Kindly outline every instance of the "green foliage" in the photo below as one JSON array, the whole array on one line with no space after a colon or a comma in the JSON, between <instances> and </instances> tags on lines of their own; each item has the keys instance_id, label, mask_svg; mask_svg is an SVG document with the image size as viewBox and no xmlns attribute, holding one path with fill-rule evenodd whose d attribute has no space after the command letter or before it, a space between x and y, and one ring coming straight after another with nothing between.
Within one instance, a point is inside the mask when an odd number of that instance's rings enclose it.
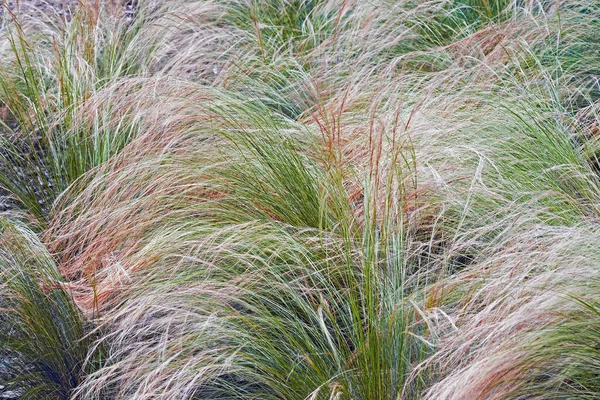
<instances>
[{"instance_id":1,"label":"green foliage","mask_svg":"<svg viewBox=\"0 0 600 400\"><path fill-rule=\"evenodd\" d=\"M440 2L440 6L434 9L433 13L420 16L413 22L415 30L423 38L425 46L445 46L464 38L490 26L501 23L513 17L518 7L513 0L455 0Z\"/></svg>"},{"instance_id":2,"label":"green foliage","mask_svg":"<svg viewBox=\"0 0 600 400\"><path fill-rule=\"evenodd\" d=\"M42 35L35 35L25 32L17 16L7 28L11 51L0 76L0 104L4 105L7 115L3 124L0 182L41 224L46 223L49 211L55 199L81 175L108 160L135 136L135 127L126 121L111 131L103 127L115 111L110 105L94 104L93 96L104 87L127 75L143 72L143 59L152 51L149 47L136 48L134 44L139 33L141 22L128 26L123 22L93 20L95 11L90 4L79 8L72 21L68 22L63 31ZM95 117L89 122L81 114L84 108L97 108Z\"/></svg>"},{"instance_id":3,"label":"green foliage","mask_svg":"<svg viewBox=\"0 0 600 400\"><path fill-rule=\"evenodd\" d=\"M244 30L252 33L262 53L263 58L269 57L272 50L285 51L300 55L320 45L323 41L334 33L337 13L332 9L324 9L325 2L317 0L254 0L250 2L234 2L229 10L231 19L235 25Z\"/></svg>"},{"instance_id":4,"label":"green foliage","mask_svg":"<svg viewBox=\"0 0 600 400\"><path fill-rule=\"evenodd\" d=\"M1 223L1 239L0 266L2 285L0 301L2 305L2 329L0 333L0 347L3 355L10 357L7 366L13 378L4 384L22 393L22 398L29 399L68 399L72 390L80 384L85 374L97 366L95 361L90 359L93 337L88 336L87 324L65 288L55 263L34 234L26 228L3 217Z\"/></svg>"},{"instance_id":5,"label":"green foliage","mask_svg":"<svg viewBox=\"0 0 600 400\"><path fill-rule=\"evenodd\" d=\"M11 16L0 36L3 64L0 73L0 183L18 205L1 217L0 355L8 354L13 382L28 398L87 399L409 399L596 398L598 297L590 287L598 278L596 221L599 215L597 35L598 15L595 2L574 0L562 2L508 0L360 1L259 0L243 1L140 1L131 20L105 2L81 2L73 15L58 21Z\"/></svg>"}]
</instances>

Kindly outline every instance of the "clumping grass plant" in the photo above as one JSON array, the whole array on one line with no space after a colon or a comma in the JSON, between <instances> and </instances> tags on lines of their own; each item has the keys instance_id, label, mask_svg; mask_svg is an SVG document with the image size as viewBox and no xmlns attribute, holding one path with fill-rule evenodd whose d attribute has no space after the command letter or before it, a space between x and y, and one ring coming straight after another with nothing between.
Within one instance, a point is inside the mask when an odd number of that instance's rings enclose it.
<instances>
[{"instance_id":1,"label":"clumping grass plant","mask_svg":"<svg viewBox=\"0 0 600 400\"><path fill-rule=\"evenodd\" d=\"M2 356L6 357L7 373L2 382L25 399L36 399L47 398L66 399L83 380L87 373L94 370L99 360L100 348L92 351L93 337L88 335L90 326L76 306L65 287L55 262L35 233L21 223L3 217L0 225L2 249L0 256L1 279L0 300L2 307L2 330L0 337Z\"/></svg>"},{"instance_id":2,"label":"clumping grass plant","mask_svg":"<svg viewBox=\"0 0 600 400\"><path fill-rule=\"evenodd\" d=\"M597 51L600 10L592 0L434 0L430 1L280 0L223 1L193 0L120 2L80 1L63 14L38 8L22 0L19 9L4 5L0 42L0 188L4 206L0 220L0 361L0 384L28 399L557 399L590 399L598 397L598 227L600 191L598 137L600 121Z\"/></svg>"}]
</instances>

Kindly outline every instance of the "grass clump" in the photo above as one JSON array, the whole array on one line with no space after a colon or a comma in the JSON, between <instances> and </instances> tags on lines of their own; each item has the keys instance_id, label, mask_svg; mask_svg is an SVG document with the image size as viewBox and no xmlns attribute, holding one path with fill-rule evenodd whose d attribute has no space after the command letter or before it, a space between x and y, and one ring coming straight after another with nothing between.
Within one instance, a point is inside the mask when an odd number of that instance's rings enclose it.
<instances>
[{"instance_id":1,"label":"grass clump","mask_svg":"<svg viewBox=\"0 0 600 400\"><path fill-rule=\"evenodd\" d=\"M71 298L54 261L36 235L20 223L3 218L1 224L2 249L0 263L2 282L0 300L2 307L2 331L0 335L1 354L8 359L7 366L10 379L2 382L26 399L68 399L75 388L80 384L87 373L95 368L100 359L91 351L93 339L88 334L89 325L85 320Z\"/></svg>"},{"instance_id":2,"label":"grass clump","mask_svg":"<svg viewBox=\"0 0 600 400\"><path fill-rule=\"evenodd\" d=\"M598 215L597 108L593 33L579 29L582 23L598 24L594 2L462 1L199 1L145 1L135 3L134 16L106 3L84 0L63 18L10 13L0 37L4 59L0 77L0 182L10 204L1 217L0 356L10 360L10 378L26 398L106 399L464 399L595 398L597 297L593 284L598 278Z\"/></svg>"}]
</instances>

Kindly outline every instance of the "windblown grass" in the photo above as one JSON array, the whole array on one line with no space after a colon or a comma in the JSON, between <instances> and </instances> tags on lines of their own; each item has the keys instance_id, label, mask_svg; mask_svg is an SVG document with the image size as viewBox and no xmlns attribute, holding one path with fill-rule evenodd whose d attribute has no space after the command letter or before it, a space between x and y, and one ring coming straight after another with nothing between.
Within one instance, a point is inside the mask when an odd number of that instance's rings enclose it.
<instances>
[{"instance_id":1,"label":"windblown grass","mask_svg":"<svg viewBox=\"0 0 600 400\"><path fill-rule=\"evenodd\" d=\"M22 398L29 399L51 398L64 399L82 382L87 373L96 367L97 354L91 353L93 338L87 335L88 325L63 286L62 278L53 259L36 235L20 223L3 218L1 222L1 233L2 251L0 255L0 267L2 282L0 297L2 308L2 331L0 335L3 356L8 357L9 381L4 383L21 394Z\"/></svg>"},{"instance_id":2,"label":"windblown grass","mask_svg":"<svg viewBox=\"0 0 600 400\"><path fill-rule=\"evenodd\" d=\"M139 3L133 21L116 8L96 1L82 2L70 18L8 14L0 47L6 55L0 78L1 121L0 182L14 203L3 219L1 253L2 275L2 352L10 355L12 374L31 398L118 399L421 399L596 398L598 298L596 292L599 201L597 42L594 31L580 26L600 27L600 12L593 1L342 1L326 0L180 1Z\"/></svg>"}]
</instances>

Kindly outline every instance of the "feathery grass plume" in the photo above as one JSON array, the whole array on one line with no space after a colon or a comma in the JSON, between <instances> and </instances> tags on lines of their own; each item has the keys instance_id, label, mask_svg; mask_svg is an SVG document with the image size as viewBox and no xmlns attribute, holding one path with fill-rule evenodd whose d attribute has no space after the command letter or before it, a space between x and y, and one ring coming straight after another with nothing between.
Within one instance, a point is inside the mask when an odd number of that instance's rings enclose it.
<instances>
[{"instance_id":1,"label":"feathery grass plume","mask_svg":"<svg viewBox=\"0 0 600 400\"><path fill-rule=\"evenodd\" d=\"M188 256L172 255L173 260L150 267L149 282L133 285L125 303L105 316L108 324L109 362L107 368L90 377L85 387L116 396L150 396L159 392L166 398L176 398L195 393L199 396L218 392L241 396L282 396L305 399L313 390L315 398L333 392L372 394L374 390L400 391L412 357L409 350L419 353L418 340L407 334L409 317L402 312L403 305L398 304L391 321L386 311L371 316L370 335L374 335L367 344L363 326L354 319L361 318L362 310L349 308L362 289L348 286L353 280L362 281L360 277L353 277L343 259L334 264L336 254L327 254L328 260L321 260L322 254L315 261L304 260L307 240L319 254L324 252L323 238L311 232L298 233L291 243L290 228L248 224L230 226L202 239L187 239L198 247ZM370 366L377 369L362 372L370 374L382 367L381 375L358 375L357 371ZM316 261L333 265L323 271L310 264ZM342 246L342 256L347 259L346 246ZM205 231L215 231L214 227L199 227ZM380 359L385 353L392 357Z\"/></svg>"},{"instance_id":2,"label":"feathery grass plume","mask_svg":"<svg viewBox=\"0 0 600 400\"><path fill-rule=\"evenodd\" d=\"M452 100L465 102L441 110L451 120L435 119L449 127L432 147L440 149L441 155L423 154L419 135L415 137L417 160L431 162L434 172L429 179L437 180L447 194L442 200L445 228L453 232L442 262L451 263L456 254L470 259L457 276L443 281L431 294L443 292L445 298L457 300L441 308L440 314L451 316L448 330L441 338L439 353L431 360L443 359L441 380L427 392L427 398L437 399L490 398L523 398L594 397L593 385L587 393L584 385L568 390L569 384L577 385L581 352L569 357L554 371L550 356L539 374L533 365L540 360L521 347L522 343L544 344L547 332L562 331L563 319L559 311L574 312L561 293L579 292L578 283L596 279L596 256L592 244L596 236L586 237L588 230L581 227L597 216L598 179L572 135L571 127L577 124L565 100L572 94L575 79L569 79L568 74L554 75L563 66L559 61L549 66L540 61L535 48L525 48L525 55L536 62L535 68L521 69L511 80L503 76L496 82L479 81L473 92L466 90L448 95ZM523 225L515 232L509 228L516 220ZM420 108L428 118L437 115L424 107ZM479 295L473 300L465 286L473 289ZM562 351L554 346L548 353L557 355ZM569 378L569 363L577 372ZM589 363L595 363L594 353L590 353ZM441 96L438 103L447 104L448 100ZM517 254L511 254L515 247L521 248Z\"/></svg>"},{"instance_id":3,"label":"feathery grass plume","mask_svg":"<svg viewBox=\"0 0 600 400\"><path fill-rule=\"evenodd\" d=\"M0 157L1 165L0 182L42 225L47 222L47 215L56 197L82 174L112 157L135 135L135 128L125 123L108 132L102 125L114 110L109 103L103 104L95 118L89 124L78 118L80 108L88 102L98 90L126 75L144 74L153 51L153 38L144 37L141 27L145 24L142 14L131 24L121 16L111 13L111 7L101 7L99 3L84 2L76 8L71 19L54 25L40 21L33 26L24 22L19 15L14 15L2 33L10 46L0 77L0 101L5 111Z\"/></svg>"},{"instance_id":4,"label":"feathery grass plume","mask_svg":"<svg viewBox=\"0 0 600 400\"><path fill-rule=\"evenodd\" d=\"M394 397L404 392L415 397L423 381L409 379L429 347L419 336L428 334L409 301L419 277L409 274L409 257L404 255L406 232L404 213L411 154L398 127L398 105L374 103L370 114L351 123L371 125L370 161L363 161L352 174L342 170L349 167L338 141L313 127L291 121L255 99L202 87L193 90L171 92L170 107L155 110L172 116L168 122L157 123L161 137L148 130L83 183L86 188L64 196L66 202L48 234L53 250L62 256L61 271L72 280L77 304L87 311L102 311L108 360L105 368L90 376L77 392L82 397L146 398L160 394L164 398L212 396L326 398L332 395ZM333 110L338 114L321 115L340 135L346 122L343 108ZM362 180L363 199L351 201L344 183L350 178ZM375 116L382 117L373 129Z\"/></svg>"},{"instance_id":5,"label":"feathery grass plume","mask_svg":"<svg viewBox=\"0 0 600 400\"><path fill-rule=\"evenodd\" d=\"M558 322L547 327L535 340L523 345L521 350L525 355L513 368L525 377L505 397L539 399L548 398L550 392L553 399L568 399L572 398L589 399L597 398L600 393L596 378L600 366L598 350L598 323L599 311L596 293L585 294L591 300L585 300L581 298L574 298L575 306L562 312L558 316ZM579 296L588 291L589 287L583 287L576 290Z\"/></svg>"},{"instance_id":6,"label":"feathery grass plume","mask_svg":"<svg viewBox=\"0 0 600 400\"><path fill-rule=\"evenodd\" d=\"M597 279L598 168L596 159L598 110L594 34L579 27L599 25L593 0L545 1L499 0L385 1L325 0L155 1L139 3L133 22L97 2L85 3L63 22L14 19L6 44L10 59L0 81L1 114L5 123L3 184L43 223L37 227L54 260L32 235L33 251L16 253L7 242L0 251L37 271L49 267L45 281L33 272L19 285L39 297L50 290L69 307L41 315L39 323L60 327L52 337L77 338L76 377L61 394L83 399L285 398L290 399L447 399L595 396L594 369L585 367L587 348L596 332L595 321L575 340L572 331L597 313L597 300L584 283ZM29 175L51 189L43 192L28 183ZM79 312L98 325L91 335ZM65 332L67 318L74 318L74 331ZM585 313L566 294L580 298ZM105 359L96 365L96 346ZM34 153L32 166L22 154ZM18 305L23 297L7 296ZM569 357L557 362L564 349Z\"/></svg>"},{"instance_id":7,"label":"feathery grass plume","mask_svg":"<svg viewBox=\"0 0 600 400\"><path fill-rule=\"evenodd\" d=\"M98 397L105 396L142 398L160 394L162 398L221 397L250 398L328 398L333 395L356 397L396 397L402 390L411 365L423 355L420 340L410 335L420 331L419 326L409 326L413 318L407 304L387 302L393 309L393 313L383 307L377 312L364 303L364 287L353 287L364 279L348 268L346 246L335 242L311 231L295 232L291 228L258 224L231 225L198 242L195 252L176 261L151 267L152 275L132 287L133 291L125 304L105 316L110 334L107 339L109 359L107 367L89 378L82 388L96 390ZM324 246L330 249L326 260L321 253L325 252Z\"/></svg>"},{"instance_id":8,"label":"feathery grass plume","mask_svg":"<svg viewBox=\"0 0 600 400\"><path fill-rule=\"evenodd\" d=\"M551 69L555 78L571 90L561 99L569 111L575 112L591 103L596 102L600 97L597 74L600 66L596 57L599 47L598 29L600 25L598 17L600 13L599 5L593 1L580 0L561 3L556 15L551 21L552 36L538 47L536 49L541 64ZM581 26L585 26L589 29L581 30Z\"/></svg>"},{"instance_id":9,"label":"feathery grass plume","mask_svg":"<svg viewBox=\"0 0 600 400\"><path fill-rule=\"evenodd\" d=\"M261 102L203 87L181 91L179 86L162 85L152 86L152 81L145 81L146 90L128 94L126 103L139 104L143 102L150 123L139 121L145 133L131 143L122 154L102 169L106 175L90 180L82 180L78 199L69 205L69 195L48 236L49 240L58 239L52 248L64 256L65 274L75 278L84 268L96 271L103 254L113 254L116 250L105 247L106 237L122 237L137 238L146 227L165 219L181 205L186 205L190 196L209 195L196 205L195 215L224 223L258 220L273 220L299 227L310 227L343 232L347 235L359 234L362 222L352 223L353 215L364 221L362 190L365 178L361 172L371 168L377 193L371 200L378 208L387 209L380 217L375 216L372 223L379 223L393 205L397 214L413 206L396 204L392 192L410 199L413 182L401 181L394 187L387 188L398 173L410 178L412 166L406 161L411 159L410 141L403 135L399 117L402 105L394 105L393 100L374 99L374 104L383 110L377 127L371 126L371 139L355 136L361 125L368 126L370 116L358 117L367 100L359 99L356 113L345 112L343 104L333 106L331 111L321 110L315 122L309 119L316 131L271 112ZM95 222L99 216L120 216L115 221L136 217L134 233L122 235L118 232L126 232L120 224L99 224ZM127 215L129 205L141 210L146 206L146 193L155 193L148 213ZM157 91L169 106L151 104ZM173 202L173 206L158 207L161 201ZM353 136L346 138L336 137L349 130ZM336 124L344 124L350 128L341 130ZM377 169L388 170L387 174L375 173ZM169 173L169 178L162 178L162 173ZM373 108L372 115L380 112Z\"/></svg>"},{"instance_id":10,"label":"feathery grass plume","mask_svg":"<svg viewBox=\"0 0 600 400\"><path fill-rule=\"evenodd\" d=\"M441 362L436 369L442 373L441 379L428 390L425 398L440 399L483 398L487 399L524 398L537 394L542 398L560 398L562 384L569 385L569 371L577 366L578 344L569 349L568 344L547 347L557 335L548 332L563 332L571 323L566 316L581 314L581 308L571 299L566 296L570 293L584 293L589 282L596 281L598 273L598 255L595 249L598 231L583 226L571 227L553 227L541 225L525 230L532 220L523 220L499 236L497 243L477 257L471 266L445 283L446 290L459 291L447 298L457 303L445 333L439 333L438 352L432 362ZM546 352L560 357L562 361L539 357ZM594 362L594 354L589 352L590 362ZM582 344L588 337L582 336Z\"/></svg>"},{"instance_id":11,"label":"feathery grass plume","mask_svg":"<svg viewBox=\"0 0 600 400\"><path fill-rule=\"evenodd\" d=\"M552 102L551 96L546 96L535 88L531 88L528 93L524 93L516 100L503 100L509 96L515 98L520 93L509 90L499 96L489 94L486 100L479 105L481 109L487 109L487 113L467 129L478 132L479 137L472 141L472 151L479 153L479 173L481 185L475 182L475 186L482 186L484 192L471 197L473 202L480 200L486 202L492 193L500 194L508 202L520 202L525 204L534 205L530 200L535 199L536 208L545 210L542 217L546 223L569 223L569 220L577 222L581 215L597 215L598 211L595 205L600 194L597 177L585 156L574 143L570 136L569 117L561 106ZM529 97L530 93L538 93L535 98ZM474 203L472 209L476 210Z\"/></svg>"},{"instance_id":12,"label":"feathery grass plume","mask_svg":"<svg viewBox=\"0 0 600 400\"><path fill-rule=\"evenodd\" d=\"M51 256L35 234L20 223L2 217L0 223L0 268L2 283L0 287L0 296L2 329L0 333L0 350L2 355L8 357L6 367L11 377L3 384L21 393L21 399L69 399L72 391L82 382L85 375L99 366L100 348L95 355L88 354L94 338L88 335L88 325L62 285L62 279Z\"/></svg>"},{"instance_id":13,"label":"feathery grass plume","mask_svg":"<svg viewBox=\"0 0 600 400\"><path fill-rule=\"evenodd\" d=\"M522 69L523 59L533 60L537 57L533 49L525 45L514 49L506 66L493 75L463 73L448 75L447 79L457 79L470 87L455 90L454 84L444 87L450 93L430 98L420 104L413 124L420 124L412 135L420 167L420 182L438 187L444 194L440 201L445 210L446 227L457 234L492 224L495 217L502 218L509 206L521 203L534 207L533 214L547 222L559 224L577 224L582 215L597 216L598 179L593 166L593 141L581 145L574 136L574 127L581 126L582 113L575 116L563 102L572 89L564 79L555 79L553 69L543 66L539 59L536 69ZM590 106L587 111L592 115L594 107Z\"/></svg>"}]
</instances>

